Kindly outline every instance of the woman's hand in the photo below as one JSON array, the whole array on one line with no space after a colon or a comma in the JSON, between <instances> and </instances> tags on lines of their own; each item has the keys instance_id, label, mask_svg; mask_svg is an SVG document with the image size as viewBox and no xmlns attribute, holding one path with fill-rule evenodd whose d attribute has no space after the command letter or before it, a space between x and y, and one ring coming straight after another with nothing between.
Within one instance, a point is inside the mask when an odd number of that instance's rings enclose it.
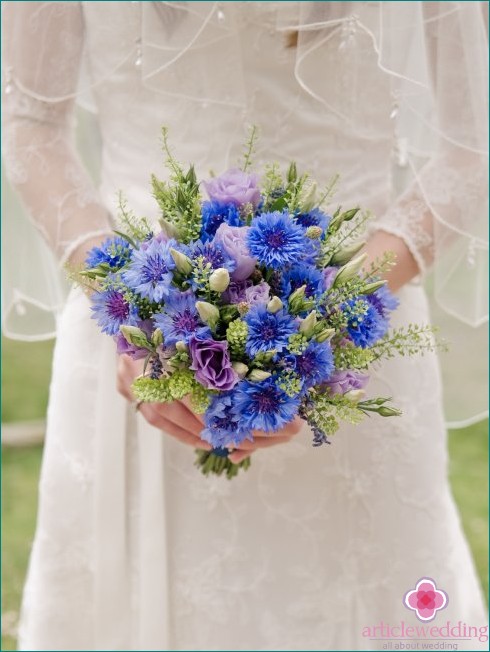
<instances>
[{"instance_id":1,"label":"woman's hand","mask_svg":"<svg viewBox=\"0 0 490 652\"><path fill-rule=\"evenodd\" d=\"M208 443L200 439L200 434L203 428L202 423L187 405L180 401L174 401L170 403L161 404L157 403L142 403L139 410L148 422L153 426L168 433L180 441L198 449L211 450L212 448ZM143 361L135 361L125 354L119 357L117 376L117 389L128 401L134 402L135 398L131 390L131 385L135 378L143 373Z\"/></svg>"},{"instance_id":2,"label":"woman's hand","mask_svg":"<svg viewBox=\"0 0 490 652\"><path fill-rule=\"evenodd\" d=\"M190 401L186 399L163 404L153 403L143 403L139 409L142 414L151 425L164 431L178 439L182 442L198 449L211 450L212 446L200 438L200 434L203 428L203 417L194 413L191 408ZM288 442L300 431L303 423L301 419L297 418L276 433L267 434L262 431L253 431L254 441L243 441L229 457L230 461L237 463L248 457L256 450ZM131 388L132 381L143 372L143 362L133 360L125 354L119 357L117 377L117 389L130 403L135 401Z\"/></svg>"}]
</instances>

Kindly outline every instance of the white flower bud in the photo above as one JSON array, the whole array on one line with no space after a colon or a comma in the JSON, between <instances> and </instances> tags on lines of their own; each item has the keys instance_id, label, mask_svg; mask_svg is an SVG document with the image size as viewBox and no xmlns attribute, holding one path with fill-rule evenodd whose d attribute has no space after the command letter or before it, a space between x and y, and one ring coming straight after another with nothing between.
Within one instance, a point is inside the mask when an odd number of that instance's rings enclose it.
<instances>
[{"instance_id":1,"label":"white flower bud","mask_svg":"<svg viewBox=\"0 0 490 652\"><path fill-rule=\"evenodd\" d=\"M158 220L162 229L169 238L173 238L178 239L179 235L178 229L172 224L168 221L162 217Z\"/></svg>"},{"instance_id":2,"label":"white flower bud","mask_svg":"<svg viewBox=\"0 0 490 652\"><path fill-rule=\"evenodd\" d=\"M218 322L220 316L219 311L217 307L207 302L201 301L196 301L196 308L202 321L207 324L212 328L214 328Z\"/></svg>"},{"instance_id":3,"label":"white flower bud","mask_svg":"<svg viewBox=\"0 0 490 652\"><path fill-rule=\"evenodd\" d=\"M224 292L228 288L230 281L230 276L228 270L224 268L218 268L212 272L209 278L209 285L211 290L218 292Z\"/></svg>"},{"instance_id":4,"label":"white flower bud","mask_svg":"<svg viewBox=\"0 0 490 652\"><path fill-rule=\"evenodd\" d=\"M237 361L232 363L232 366L234 370L237 374L240 379L243 379L246 375L249 369L247 365L241 362Z\"/></svg>"},{"instance_id":5,"label":"white flower bud","mask_svg":"<svg viewBox=\"0 0 490 652\"><path fill-rule=\"evenodd\" d=\"M188 348L187 344L183 341L177 341L175 345L178 352L187 352Z\"/></svg>"},{"instance_id":6,"label":"white flower bud","mask_svg":"<svg viewBox=\"0 0 490 652\"><path fill-rule=\"evenodd\" d=\"M277 312L283 308L283 303L279 297L275 296L267 303L267 310L268 312L273 314Z\"/></svg>"},{"instance_id":7,"label":"white flower bud","mask_svg":"<svg viewBox=\"0 0 490 652\"><path fill-rule=\"evenodd\" d=\"M360 241L362 242L355 243L345 247L334 253L331 258L329 264L334 265L344 265L348 262L364 247L366 243L365 241Z\"/></svg>"},{"instance_id":8,"label":"white flower bud","mask_svg":"<svg viewBox=\"0 0 490 652\"><path fill-rule=\"evenodd\" d=\"M319 343L324 342L330 339L335 333L335 329L331 328L328 328L323 330L317 335L316 335L314 339Z\"/></svg>"},{"instance_id":9,"label":"white flower bud","mask_svg":"<svg viewBox=\"0 0 490 652\"><path fill-rule=\"evenodd\" d=\"M175 263L176 267L178 271L185 275L189 275L192 270L192 262L189 257L175 249L171 247L170 253Z\"/></svg>"},{"instance_id":10,"label":"white flower bud","mask_svg":"<svg viewBox=\"0 0 490 652\"><path fill-rule=\"evenodd\" d=\"M347 392L343 395L343 396L354 403L358 402L365 397L366 393L364 390L360 389L354 389Z\"/></svg>"},{"instance_id":11,"label":"white flower bud","mask_svg":"<svg viewBox=\"0 0 490 652\"><path fill-rule=\"evenodd\" d=\"M134 346L142 348L151 348L150 344L145 333L140 328L133 326L124 325L120 327L120 331L128 343Z\"/></svg>"},{"instance_id":12,"label":"white flower bud","mask_svg":"<svg viewBox=\"0 0 490 652\"><path fill-rule=\"evenodd\" d=\"M299 327L299 332L303 334L308 338L312 336L315 327L317 323L317 315L315 310L314 310L308 314L307 317L302 320Z\"/></svg>"},{"instance_id":13,"label":"white flower bud","mask_svg":"<svg viewBox=\"0 0 490 652\"><path fill-rule=\"evenodd\" d=\"M254 369L248 376L247 379L254 382L259 382L264 380L270 377L272 373L262 370L258 369Z\"/></svg>"},{"instance_id":14,"label":"white flower bud","mask_svg":"<svg viewBox=\"0 0 490 652\"><path fill-rule=\"evenodd\" d=\"M381 281L376 281L368 284L367 283L363 290L362 294L368 295L373 293L378 289L383 286L387 284L387 280L379 280Z\"/></svg>"},{"instance_id":15,"label":"white flower bud","mask_svg":"<svg viewBox=\"0 0 490 652\"><path fill-rule=\"evenodd\" d=\"M160 346L163 342L163 336L162 332L158 327L153 333L151 339L152 344L156 347Z\"/></svg>"},{"instance_id":16,"label":"white flower bud","mask_svg":"<svg viewBox=\"0 0 490 652\"><path fill-rule=\"evenodd\" d=\"M355 277L358 273L362 267L367 258L367 253L365 253L352 260L342 267L341 267L336 276L333 282L332 287L336 288L344 284Z\"/></svg>"}]
</instances>

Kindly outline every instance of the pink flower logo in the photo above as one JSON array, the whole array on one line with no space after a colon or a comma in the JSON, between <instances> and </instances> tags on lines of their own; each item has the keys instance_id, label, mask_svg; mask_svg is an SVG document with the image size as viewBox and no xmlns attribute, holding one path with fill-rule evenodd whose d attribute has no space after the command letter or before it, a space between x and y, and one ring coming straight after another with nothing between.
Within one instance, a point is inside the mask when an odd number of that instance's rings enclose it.
<instances>
[{"instance_id":1,"label":"pink flower logo","mask_svg":"<svg viewBox=\"0 0 490 652\"><path fill-rule=\"evenodd\" d=\"M417 583L415 589L407 592L404 597L404 605L409 609L414 611L418 619L425 622L431 621L435 618L437 611L445 608L448 603L448 597L445 592L437 588L435 582L430 578L421 578Z\"/></svg>"}]
</instances>

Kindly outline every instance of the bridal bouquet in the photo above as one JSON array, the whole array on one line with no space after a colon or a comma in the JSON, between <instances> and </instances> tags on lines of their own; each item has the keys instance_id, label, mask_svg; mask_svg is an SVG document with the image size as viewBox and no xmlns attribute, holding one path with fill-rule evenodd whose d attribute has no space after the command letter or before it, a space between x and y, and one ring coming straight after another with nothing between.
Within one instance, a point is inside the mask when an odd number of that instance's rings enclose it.
<instances>
[{"instance_id":1,"label":"bridal bouquet","mask_svg":"<svg viewBox=\"0 0 490 652\"><path fill-rule=\"evenodd\" d=\"M153 192L161 210L159 230L151 228L147 220L135 217L121 200L120 231L90 252L82 276L93 285L93 315L102 331L115 338L118 353L145 360L143 375L134 381L133 392L139 401L166 402L189 397L195 412L203 414L202 439L212 444L212 451L198 451L197 463L204 472L226 473L229 478L251 463L248 458L236 466L227 457L229 451L246 439L253 440L255 430L275 432L299 415L311 427L314 447L328 442L342 420L356 424L371 412L386 417L400 414L385 397L365 398L370 366L382 357L415 352L432 347L431 328L412 326L389 333L389 316L399 303L379 277L393 264L390 255L363 270L366 255L358 255L364 243L355 240L369 216L356 208L329 213L323 208L331 198L333 183L321 192L307 174L299 175L293 162L284 175L275 163L267 167L262 179L250 170L255 132L248 141L242 169L234 169L199 183L192 165L186 172L170 153L164 129L164 145L171 177L164 182L152 177Z\"/></svg>"}]
</instances>

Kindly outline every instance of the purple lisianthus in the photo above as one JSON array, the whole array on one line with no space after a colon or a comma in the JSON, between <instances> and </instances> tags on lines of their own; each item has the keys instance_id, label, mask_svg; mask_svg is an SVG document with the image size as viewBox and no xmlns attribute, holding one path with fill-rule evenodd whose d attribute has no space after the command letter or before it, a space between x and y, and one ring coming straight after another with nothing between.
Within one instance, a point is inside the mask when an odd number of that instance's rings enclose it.
<instances>
[{"instance_id":1,"label":"purple lisianthus","mask_svg":"<svg viewBox=\"0 0 490 652\"><path fill-rule=\"evenodd\" d=\"M224 223L217 229L214 242L219 244L225 251L236 263L236 267L231 274L231 278L235 281L242 281L248 278L255 269L256 259L251 256L246 243L249 227L233 227Z\"/></svg>"},{"instance_id":2,"label":"purple lisianthus","mask_svg":"<svg viewBox=\"0 0 490 652\"><path fill-rule=\"evenodd\" d=\"M208 389L214 389L224 391L230 390L239 382L239 377L232 367L228 351L228 343L225 341L218 341L211 339L192 336L189 340L189 350L192 362L190 369L196 372L195 375L196 380Z\"/></svg>"},{"instance_id":3,"label":"purple lisianthus","mask_svg":"<svg viewBox=\"0 0 490 652\"><path fill-rule=\"evenodd\" d=\"M323 383L323 387L327 387L335 394L344 394L349 391L363 389L367 384L369 380L369 375L360 372L356 370L345 370L341 371L336 371L332 374L327 382Z\"/></svg>"},{"instance_id":4,"label":"purple lisianthus","mask_svg":"<svg viewBox=\"0 0 490 652\"><path fill-rule=\"evenodd\" d=\"M238 169L234 168L222 173L224 174L203 183L211 200L220 204L232 204L239 206L249 203L256 208L259 204L261 199L260 192L257 186L258 178L256 174L248 174Z\"/></svg>"},{"instance_id":5,"label":"purple lisianthus","mask_svg":"<svg viewBox=\"0 0 490 652\"><path fill-rule=\"evenodd\" d=\"M270 287L264 280L258 284L246 288L245 293L245 301L250 305L263 304L267 304L270 299Z\"/></svg>"},{"instance_id":6,"label":"purple lisianthus","mask_svg":"<svg viewBox=\"0 0 490 652\"><path fill-rule=\"evenodd\" d=\"M115 337L117 352L120 355L125 354L135 360L144 359L148 354L148 349L142 347L138 347L128 342L122 333L118 333ZM154 328L153 323L151 319L147 319L136 324L147 336L150 341Z\"/></svg>"},{"instance_id":7,"label":"purple lisianthus","mask_svg":"<svg viewBox=\"0 0 490 652\"><path fill-rule=\"evenodd\" d=\"M236 304L247 301L246 294L246 290L253 285L252 281L248 280L242 281L232 281L229 285L227 289L222 295L222 299L226 302L232 304Z\"/></svg>"}]
</instances>

